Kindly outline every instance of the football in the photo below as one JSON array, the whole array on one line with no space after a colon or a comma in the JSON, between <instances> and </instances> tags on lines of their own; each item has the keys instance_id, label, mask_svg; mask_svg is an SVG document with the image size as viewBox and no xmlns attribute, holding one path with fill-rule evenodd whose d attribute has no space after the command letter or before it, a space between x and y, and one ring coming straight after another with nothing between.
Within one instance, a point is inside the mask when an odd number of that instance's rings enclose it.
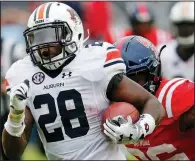
<instances>
[{"instance_id":1,"label":"football","mask_svg":"<svg viewBox=\"0 0 195 161\"><path fill-rule=\"evenodd\" d=\"M104 112L102 116L102 123L104 123L107 118L111 119L116 116L120 115L124 117L126 119L128 115L130 115L132 119L133 123L135 123L139 118L139 113L137 109L132 105L128 103L124 102L114 102L116 103L111 104Z\"/></svg>"}]
</instances>

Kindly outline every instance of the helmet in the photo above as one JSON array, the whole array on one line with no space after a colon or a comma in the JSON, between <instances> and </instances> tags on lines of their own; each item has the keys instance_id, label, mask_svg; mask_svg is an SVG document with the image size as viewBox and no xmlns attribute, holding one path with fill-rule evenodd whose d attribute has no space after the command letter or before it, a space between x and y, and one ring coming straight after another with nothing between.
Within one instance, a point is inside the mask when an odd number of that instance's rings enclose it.
<instances>
[{"instance_id":1,"label":"helmet","mask_svg":"<svg viewBox=\"0 0 195 161\"><path fill-rule=\"evenodd\" d=\"M146 22L153 23L154 17L154 15L153 15L151 10L146 3L142 2L139 2L132 11L132 12L129 13L130 17L129 15L129 19L131 23L131 24L144 23Z\"/></svg>"},{"instance_id":2,"label":"helmet","mask_svg":"<svg viewBox=\"0 0 195 161\"><path fill-rule=\"evenodd\" d=\"M170 19L172 24L172 28L173 36L175 36L178 41L179 44L184 45L193 45L194 43L194 2L178 2L174 4L175 5L171 8L170 15ZM190 25L190 29L186 27L188 26L185 25ZM182 28L183 25L183 31L180 31Z\"/></svg>"},{"instance_id":3,"label":"helmet","mask_svg":"<svg viewBox=\"0 0 195 161\"><path fill-rule=\"evenodd\" d=\"M24 35L26 43L26 50L28 54L30 54L33 63L38 66L42 66L50 70L54 70L58 68L63 64L64 64L66 60L75 55L79 49L83 46L84 38L84 32L83 25L77 13L72 8L67 5L63 3L55 2L48 2L50 3L45 3L36 8L30 16L28 20L27 27L28 28L24 31ZM47 60L43 59L40 50L46 48L49 50L49 46L55 46L59 44L62 48L61 53L56 56L52 58L51 57Z\"/></svg>"},{"instance_id":4,"label":"helmet","mask_svg":"<svg viewBox=\"0 0 195 161\"><path fill-rule=\"evenodd\" d=\"M147 39L140 36L128 36L121 39L114 44L119 50L126 66L126 74L129 78L134 75L136 75L141 72L147 72L147 82L142 86L150 92L154 94L159 85L161 80L160 67L160 62L157 58L157 52L155 46Z\"/></svg>"}]
</instances>

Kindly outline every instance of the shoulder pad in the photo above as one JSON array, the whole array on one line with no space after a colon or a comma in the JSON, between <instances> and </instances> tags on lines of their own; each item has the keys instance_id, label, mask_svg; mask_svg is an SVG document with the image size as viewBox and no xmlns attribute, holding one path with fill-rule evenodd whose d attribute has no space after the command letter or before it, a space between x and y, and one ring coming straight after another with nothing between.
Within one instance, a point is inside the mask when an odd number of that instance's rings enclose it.
<instances>
[{"instance_id":1,"label":"shoulder pad","mask_svg":"<svg viewBox=\"0 0 195 161\"><path fill-rule=\"evenodd\" d=\"M105 76L105 74L103 68L99 67L99 68L90 69L86 71L82 72L82 77L87 80L91 82L97 82L102 80Z\"/></svg>"},{"instance_id":2,"label":"shoulder pad","mask_svg":"<svg viewBox=\"0 0 195 161\"><path fill-rule=\"evenodd\" d=\"M164 85L159 93L158 98L158 100L162 103L165 108L168 118L176 117L174 118L176 118L185 112L194 105L194 83L186 79L180 78L177 78L173 79L164 84Z\"/></svg>"}]
</instances>

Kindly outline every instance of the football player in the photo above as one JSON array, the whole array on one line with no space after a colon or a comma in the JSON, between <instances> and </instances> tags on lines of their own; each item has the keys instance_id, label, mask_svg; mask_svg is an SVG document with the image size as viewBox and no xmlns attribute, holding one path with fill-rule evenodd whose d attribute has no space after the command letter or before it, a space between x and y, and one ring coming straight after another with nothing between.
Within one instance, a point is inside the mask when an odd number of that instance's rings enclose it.
<instances>
[{"instance_id":1,"label":"football player","mask_svg":"<svg viewBox=\"0 0 195 161\"><path fill-rule=\"evenodd\" d=\"M171 38L171 37L170 33L160 28L155 25L155 17L153 12L149 5L145 2L136 2L134 6L133 4L132 10L128 7L127 6L127 11L129 23L130 26L132 26L132 29L129 29L131 28L125 30L123 35L126 36L138 35L146 38L149 40L156 46L160 44L164 43L170 40ZM130 5L132 6L132 4L130 1Z\"/></svg>"},{"instance_id":2,"label":"football player","mask_svg":"<svg viewBox=\"0 0 195 161\"><path fill-rule=\"evenodd\" d=\"M30 136L33 123L35 123L37 128L47 156L49 160L95 160L124 160L126 159L119 146L110 142L102 131L101 116L102 112L108 107L111 101L126 101L143 110L143 115L144 119L140 120L138 125L128 125L129 131L128 138L131 134L133 139L138 139L151 133L164 115L164 109L158 100L151 94L141 86L124 76L125 66L119 52L112 44L101 42L82 46L85 41L82 22L76 12L70 7L65 4L56 2L49 2L41 5L30 15L24 35L26 42L27 51L29 55L13 64L6 75L7 90L10 96L10 112L3 133L3 147L6 154L9 158L13 159L18 156L21 156L27 145ZM144 128L147 123L147 129Z\"/></svg>"},{"instance_id":3,"label":"football player","mask_svg":"<svg viewBox=\"0 0 195 161\"><path fill-rule=\"evenodd\" d=\"M130 36L122 39L115 43L115 45L121 52L122 57L126 65L126 73L127 77L128 77L141 85L150 92L155 95L162 104L166 112L166 114L159 125L156 128L153 133L145 137L142 141L132 144L126 145L130 153L135 156L140 160L194 160L195 143L194 122L195 118L194 99L194 83L188 79L180 78L176 78L169 80L164 79L161 75L161 66L160 59L155 56L158 55L154 46L150 41L142 37L138 36ZM116 130L113 127L112 130ZM112 135L115 136L114 132Z\"/></svg>"},{"instance_id":4,"label":"football player","mask_svg":"<svg viewBox=\"0 0 195 161\"><path fill-rule=\"evenodd\" d=\"M167 46L164 50L161 56L162 68L162 72L163 76L167 79L172 79L178 77L189 79L193 81L194 81L194 2L187 2L183 1L185 2L177 2L172 8L170 14L170 19L171 23L172 31L173 34L176 39L166 43L168 45ZM158 49L160 49L162 45L158 45Z\"/></svg>"}]
</instances>

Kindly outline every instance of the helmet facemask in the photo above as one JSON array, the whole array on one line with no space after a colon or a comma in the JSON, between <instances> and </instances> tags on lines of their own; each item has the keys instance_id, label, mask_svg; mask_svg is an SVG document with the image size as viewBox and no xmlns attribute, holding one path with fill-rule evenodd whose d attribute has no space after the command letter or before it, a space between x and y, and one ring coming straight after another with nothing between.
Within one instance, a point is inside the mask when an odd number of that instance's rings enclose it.
<instances>
[{"instance_id":1,"label":"helmet facemask","mask_svg":"<svg viewBox=\"0 0 195 161\"><path fill-rule=\"evenodd\" d=\"M41 24L31 28L29 28L24 31L24 35L26 43L27 51L31 57L33 63L38 66L43 66L48 69L52 70L56 69L64 63L68 58L73 56L74 54L78 49L76 42L72 41L73 34L72 31L69 26L66 22L59 21L57 22L47 23ZM47 50L48 54L50 51L50 47L55 47L57 46L61 48L61 52L57 53L54 57L51 57L51 54L48 55L50 56L46 59L44 59L43 55L42 50Z\"/></svg>"},{"instance_id":2,"label":"helmet facemask","mask_svg":"<svg viewBox=\"0 0 195 161\"><path fill-rule=\"evenodd\" d=\"M183 21L181 22L176 22L172 24L172 32L174 36L178 41L179 44L184 46L189 47L194 46L194 22Z\"/></svg>"},{"instance_id":3,"label":"helmet facemask","mask_svg":"<svg viewBox=\"0 0 195 161\"><path fill-rule=\"evenodd\" d=\"M128 77L141 85L148 91L152 93L153 94L155 94L156 90L158 87L160 83L160 76L158 75L158 71L160 64L156 59L156 61L151 57L152 58L147 58L144 60L142 65L138 67L134 66L135 69L131 68L131 70L126 72L127 77ZM140 83L141 82L143 83Z\"/></svg>"},{"instance_id":4,"label":"helmet facemask","mask_svg":"<svg viewBox=\"0 0 195 161\"><path fill-rule=\"evenodd\" d=\"M141 79L145 82L141 84L146 90L153 94L155 94L160 84L162 78L161 75L161 64L160 57L162 50L167 46L165 45L163 46L162 46L158 55L158 59L154 58L154 55L147 57L140 62L141 65L135 65L129 64L130 67L129 68L130 70L126 72L127 77L131 79L140 84L139 82Z\"/></svg>"}]
</instances>

